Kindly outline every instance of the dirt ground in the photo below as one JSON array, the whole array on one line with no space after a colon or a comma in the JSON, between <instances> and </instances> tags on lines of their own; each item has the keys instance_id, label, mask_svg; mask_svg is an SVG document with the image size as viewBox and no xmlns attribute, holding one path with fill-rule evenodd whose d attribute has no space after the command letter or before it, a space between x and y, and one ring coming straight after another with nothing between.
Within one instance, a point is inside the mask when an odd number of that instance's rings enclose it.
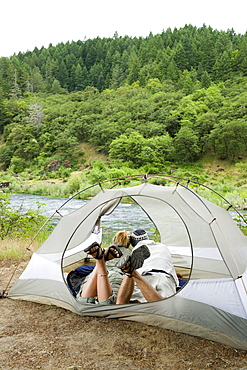
<instances>
[{"instance_id":1,"label":"dirt ground","mask_svg":"<svg viewBox=\"0 0 247 370\"><path fill-rule=\"evenodd\" d=\"M247 370L247 352L235 349L210 341L139 323L90 317L82 317L58 307L2 298L0 302L0 368L5 370L12 369L77 370L109 370L113 369L130 370L157 370L161 369L174 370L220 369ZM0 261L0 291L5 289L14 268L13 261ZM19 272L23 270L25 263L21 263L12 282L16 280Z\"/></svg>"}]
</instances>

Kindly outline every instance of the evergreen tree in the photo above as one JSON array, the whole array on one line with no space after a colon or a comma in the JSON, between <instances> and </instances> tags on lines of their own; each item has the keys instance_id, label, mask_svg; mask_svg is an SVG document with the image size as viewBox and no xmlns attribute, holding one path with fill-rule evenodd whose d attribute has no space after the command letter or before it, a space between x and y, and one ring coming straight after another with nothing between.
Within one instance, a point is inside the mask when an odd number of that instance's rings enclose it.
<instances>
[{"instance_id":1,"label":"evergreen tree","mask_svg":"<svg viewBox=\"0 0 247 370\"><path fill-rule=\"evenodd\" d=\"M201 81L203 73L204 73L203 67L201 62L200 62L197 69L197 78L200 82Z\"/></svg>"},{"instance_id":2,"label":"evergreen tree","mask_svg":"<svg viewBox=\"0 0 247 370\"><path fill-rule=\"evenodd\" d=\"M247 76L247 37L246 33L243 37L241 45L239 52L240 66L240 71L244 74L242 75Z\"/></svg>"},{"instance_id":3,"label":"evergreen tree","mask_svg":"<svg viewBox=\"0 0 247 370\"><path fill-rule=\"evenodd\" d=\"M230 77L231 67L231 57L229 52L225 51L216 59L216 61L213 70L215 80L218 81L223 81L229 78Z\"/></svg>"},{"instance_id":4,"label":"evergreen tree","mask_svg":"<svg viewBox=\"0 0 247 370\"><path fill-rule=\"evenodd\" d=\"M183 50L184 50L186 60L188 64L187 63L187 67L190 71L190 68L195 67L196 67L197 63L196 58L196 46L194 38L195 30L193 27L188 29L184 39L182 39Z\"/></svg>"},{"instance_id":5,"label":"evergreen tree","mask_svg":"<svg viewBox=\"0 0 247 370\"><path fill-rule=\"evenodd\" d=\"M44 92L45 90L45 85L43 77L40 72L38 68L34 68L31 78L31 83L33 91L34 92Z\"/></svg>"},{"instance_id":6,"label":"evergreen tree","mask_svg":"<svg viewBox=\"0 0 247 370\"><path fill-rule=\"evenodd\" d=\"M200 57L203 69L210 73L212 72L215 61L216 54L215 51L215 39L214 34L211 27L207 28L204 25L203 29L201 43L201 48Z\"/></svg>"},{"instance_id":7,"label":"evergreen tree","mask_svg":"<svg viewBox=\"0 0 247 370\"><path fill-rule=\"evenodd\" d=\"M152 76L152 66L149 64L145 64L140 70L139 75L139 79L141 86L145 86L149 80Z\"/></svg>"},{"instance_id":8,"label":"evergreen tree","mask_svg":"<svg viewBox=\"0 0 247 370\"><path fill-rule=\"evenodd\" d=\"M111 73L113 59L112 61L112 55L110 51L111 50L107 50L106 56L104 62L104 75L108 75L106 74Z\"/></svg>"},{"instance_id":9,"label":"evergreen tree","mask_svg":"<svg viewBox=\"0 0 247 370\"><path fill-rule=\"evenodd\" d=\"M30 89L28 89L28 84L30 84L30 82L31 72L29 66L26 64L24 62L20 69L18 79L18 83L22 92L22 93L26 91L32 92L32 88Z\"/></svg>"},{"instance_id":10,"label":"evergreen tree","mask_svg":"<svg viewBox=\"0 0 247 370\"><path fill-rule=\"evenodd\" d=\"M131 84L135 82L138 81L139 77L140 65L140 61L135 51L133 51L130 55L128 63L128 68L127 81L130 85Z\"/></svg>"},{"instance_id":11,"label":"evergreen tree","mask_svg":"<svg viewBox=\"0 0 247 370\"><path fill-rule=\"evenodd\" d=\"M85 64L88 70L89 69L94 66L94 64L97 58L97 51L94 45L92 45L88 51L85 59Z\"/></svg>"},{"instance_id":12,"label":"evergreen tree","mask_svg":"<svg viewBox=\"0 0 247 370\"><path fill-rule=\"evenodd\" d=\"M103 46L102 40L99 38L97 38L97 41L95 47L97 52L96 54L95 63L99 63L103 60L105 59L105 50Z\"/></svg>"},{"instance_id":13,"label":"evergreen tree","mask_svg":"<svg viewBox=\"0 0 247 370\"><path fill-rule=\"evenodd\" d=\"M192 78L192 73L191 73L186 70L181 74L180 75L180 79L179 77L178 85L180 88L186 95L192 93L195 88L195 83Z\"/></svg>"},{"instance_id":14,"label":"evergreen tree","mask_svg":"<svg viewBox=\"0 0 247 370\"><path fill-rule=\"evenodd\" d=\"M45 81L46 85L51 85L53 81L53 77L52 64L51 59L52 58L48 57L45 64Z\"/></svg>"},{"instance_id":15,"label":"evergreen tree","mask_svg":"<svg viewBox=\"0 0 247 370\"><path fill-rule=\"evenodd\" d=\"M224 53L224 52L231 51L233 47L230 35L227 33L222 31L220 32L219 32L218 36L215 42L215 48L216 58Z\"/></svg>"},{"instance_id":16,"label":"evergreen tree","mask_svg":"<svg viewBox=\"0 0 247 370\"><path fill-rule=\"evenodd\" d=\"M176 64L174 60L172 58L167 67L166 77L167 79L171 79L173 81L177 81L179 76L179 72Z\"/></svg>"},{"instance_id":17,"label":"evergreen tree","mask_svg":"<svg viewBox=\"0 0 247 370\"><path fill-rule=\"evenodd\" d=\"M57 80L58 79L60 83L62 88L68 89L70 85L69 76L67 68L65 62L62 60L59 65L59 71L58 76ZM73 86L75 87L76 84L75 81ZM75 76L74 77L75 79Z\"/></svg>"},{"instance_id":18,"label":"evergreen tree","mask_svg":"<svg viewBox=\"0 0 247 370\"><path fill-rule=\"evenodd\" d=\"M8 58L6 58L2 57L1 59L0 57L0 85L2 88L3 93L6 97L10 92L11 86L11 82L10 75L9 73L11 64ZM13 73L12 71L12 75L13 77Z\"/></svg>"},{"instance_id":19,"label":"evergreen tree","mask_svg":"<svg viewBox=\"0 0 247 370\"><path fill-rule=\"evenodd\" d=\"M201 84L203 88L208 88L211 84L211 79L207 71L205 71L202 75L201 80Z\"/></svg>"},{"instance_id":20,"label":"evergreen tree","mask_svg":"<svg viewBox=\"0 0 247 370\"><path fill-rule=\"evenodd\" d=\"M4 132L3 131L5 118L5 112L4 97L3 90L1 86L0 87L0 133Z\"/></svg>"},{"instance_id":21,"label":"evergreen tree","mask_svg":"<svg viewBox=\"0 0 247 370\"><path fill-rule=\"evenodd\" d=\"M84 66L82 70L82 76L83 82L82 86L84 90L88 85L88 72L86 66Z\"/></svg>"},{"instance_id":22,"label":"evergreen tree","mask_svg":"<svg viewBox=\"0 0 247 370\"><path fill-rule=\"evenodd\" d=\"M17 99L19 99L21 96L21 91L18 84L17 79L17 72L15 69L14 74L13 82L11 90L11 94L10 94L12 98Z\"/></svg>"},{"instance_id":23,"label":"evergreen tree","mask_svg":"<svg viewBox=\"0 0 247 370\"><path fill-rule=\"evenodd\" d=\"M119 64L117 64L113 67L112 72L111 80L110 84L110 88L115 89L116 89L122 85L125 78L124 72Z\"/></svg>"},{"instance_id":24,"label":"evergreen tree","mask_svg":"<svg viewBox=\"0 0 247 370\"><path fill-rule=\"evenodd\" d=\"M74 80L74 89L77 91L82 91L84 87L84 81L82 67L78 63L76 67L75 69Z\"/></svg>"},{"instance_id":25,"label":"evergreen tree","mask_svg":"<svg viewBox=\"0 0 247 370\"><path fill-rule=\"evenodd\" d=\"M96 64L90 69L89 74L89 83L91 86L95 86L99 91L102 91L104 87L104 73L102 64L100 63L101 64Z\"/></svg>"},{"instance_id":26,"label":"evergreen tree","mask_svg":"<svg viewBox=\"0 0 247 370\"><path fill-rule=\"evenodd\" d=\"M174 61L176 64L179 70L183 71L184 70L188 68L188 62L187 60L185 51L182 44L179 42L176 46L174 56Z\"/></svg>"}]
</instances>

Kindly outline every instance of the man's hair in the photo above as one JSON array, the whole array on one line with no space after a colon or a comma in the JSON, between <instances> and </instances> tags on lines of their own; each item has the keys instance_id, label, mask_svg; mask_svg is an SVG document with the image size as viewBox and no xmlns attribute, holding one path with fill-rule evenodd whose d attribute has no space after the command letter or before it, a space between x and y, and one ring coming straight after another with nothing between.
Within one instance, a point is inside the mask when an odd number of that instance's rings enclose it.
<instances>
[{"instance_id":1,"label":"man's hair","mask_svg":"<svg viewBox=\"0 0 247 370\"><path fill-rule=\"evenodd\" d=\"M130 241L133 247L140 241L143 240L147 240L148 238L148 236L145 230L141 229L138 229L134 231L133 232L130 236Z\"/></svg>"}]
</instances>

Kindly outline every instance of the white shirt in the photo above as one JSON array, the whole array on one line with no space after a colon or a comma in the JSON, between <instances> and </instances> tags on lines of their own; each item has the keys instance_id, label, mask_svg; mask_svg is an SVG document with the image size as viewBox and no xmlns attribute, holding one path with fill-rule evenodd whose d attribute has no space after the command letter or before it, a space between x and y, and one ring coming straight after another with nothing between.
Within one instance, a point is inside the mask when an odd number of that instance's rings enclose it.
<instances>
[{"instance_id":1,"label":"white shirt","mask_svg":"<svg viewBox=\"0 0 247 370\"><path fill-rule=\"evenodd\" d=\"M142 240L133 248L136 249L142 245L146 245L149 249L150 253L150 257L145 260L143 266L137 270L139 273L144 275L146 272L150 272L152 269L164 271L169 274L172 275L177 286L179 286L179 283L175 269L173 265L171 255L169 250L165 244L156 242L152 240Z\"/></svg>"}]
</instances>

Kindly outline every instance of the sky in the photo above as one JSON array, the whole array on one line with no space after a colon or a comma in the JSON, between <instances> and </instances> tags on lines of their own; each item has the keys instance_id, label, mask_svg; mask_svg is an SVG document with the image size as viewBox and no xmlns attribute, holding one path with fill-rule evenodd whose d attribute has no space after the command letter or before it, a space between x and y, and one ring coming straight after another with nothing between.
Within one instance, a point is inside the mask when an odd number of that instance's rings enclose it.
<instances>
[{"instance_id":1,"label":"sky","mask_svg":"<svg viewBox=\"0 0 247 370\"><path fill-rule=\"evenodd\" d=\"M24 0L0 0L0 57L8 57L19 52L31 51L35 48L48 47L51 43L54 47L59 43L90 39L98 37L112 37L116 31L119 36L146 37L151 31L155 36L168 28L174 29L184 27L187 23L197 27L210 26L214 29L226 31L233 28L236 33L244 34L247 30L247 0L237 0L233 1L221 0L154 0L148 1L140 0Z\"/></svg>"}]
</instances>

